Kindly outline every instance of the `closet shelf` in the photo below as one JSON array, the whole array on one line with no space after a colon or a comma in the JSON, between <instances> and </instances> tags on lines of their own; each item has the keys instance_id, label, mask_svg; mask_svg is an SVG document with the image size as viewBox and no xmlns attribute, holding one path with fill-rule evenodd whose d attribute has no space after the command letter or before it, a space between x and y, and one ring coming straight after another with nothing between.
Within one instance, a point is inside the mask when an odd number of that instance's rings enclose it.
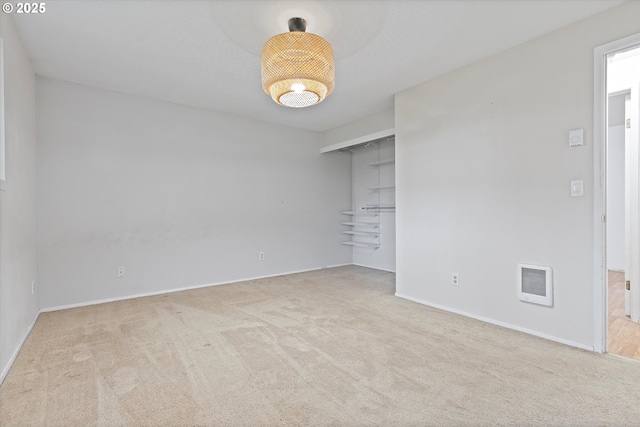
<instances>
[{"instance_id":1,"label":"closet shelf","mask_svg":"<svg viewBox=\"0 0 640 427\"><path fill-rule=\"evenodd\" d=\"M355 226L357 227L358 226L374 228L378 228L379 224L378 223L362 222L342 222L343 225Z\"/></svg>"},{"instance_id":2,"label":"closet shelf","mask_svg":"<svg viewBox=\"0 0 640 427\"><path fill-rule=\"evenodd\" d=\"M379 215L375 213L370 213L363 211L359 212L351 211L342 211L341 214L354 216L371 217L376 217Z\"/></svg>"},{"instance_id":3,"label":"closet shelf","mask_svg":"<svg viewBox=\"0 0 640 427\"><path fill-rule=\"evenodd\" d=\"M378 162L369 163L369 166L375 167L387 164L391 164L395 162L395 159L383 159L385 160L376 161Z\"/></svg>"},{"instance_id":4,"label":"closet shelf","mask_svg":"<svg viewBox=\"0 0 640 427\"><path fill-rule=\"evenodd\" d=\"M380 245L376 243L354 242L356 241L343 241L345 242L341 242L341 244L351 246L363 247L374 248L376 249L380 247Z\"/></svg>"},{"instance_id":5,"label":"closet shelf","mask_svg":"<svg viewBox=\"0 0 640 427\"><path fill-rule=\"evenodd\" d=\"M364 236L375 237L379 235L379 231L342 231L343 234L345 234L357 236Z\"/></svg>"}]
</instances>

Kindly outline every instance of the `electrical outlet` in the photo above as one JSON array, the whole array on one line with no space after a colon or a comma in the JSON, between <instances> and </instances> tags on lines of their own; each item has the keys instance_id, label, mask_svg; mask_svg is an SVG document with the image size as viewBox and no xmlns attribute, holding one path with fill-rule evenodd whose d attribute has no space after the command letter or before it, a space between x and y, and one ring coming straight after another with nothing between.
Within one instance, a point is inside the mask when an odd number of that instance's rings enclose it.
<instances>
[{"instance_id":1,"label":"electrical outlet","mask_svg":"<svg viewBox=\"0 0 640 427\"><path fill-rule=\"evenodd\" d=\"M452 273L451 278L452 283L450 283L454 286L459 286L459 282L460 278L458 273Z\"/></svg>"},{"instance_id":2,"label":"electrical outlet","mask_svg":"<svg viewBox=\"0 0 640 427\"><path fill-rule=\"evenodd\" d=\"M265 253L263 252L259 252L259 260L261 260L261 261L265 259Z\"/></svg>"},{"instance_id":3,"label":"electrical outlet","mask_svg":"<svg viewBox=\"0 0 640 427\"><path fill-rule=\"evenodd\" d=\"M35 280L32 280L31 287L31 291L33 296L35 293Z\"/></svg>"},{"instance_id":4,"label":"electrical outlet","mask_svg":"<svg viewBox=\"0 0 640 427\"><path fill-rule=\"evenodd\" d=\"M123 267L117 267L117 273L116 277L119 278L124 278L125 276L125 268Z\"/></svg>"}]
</instances>

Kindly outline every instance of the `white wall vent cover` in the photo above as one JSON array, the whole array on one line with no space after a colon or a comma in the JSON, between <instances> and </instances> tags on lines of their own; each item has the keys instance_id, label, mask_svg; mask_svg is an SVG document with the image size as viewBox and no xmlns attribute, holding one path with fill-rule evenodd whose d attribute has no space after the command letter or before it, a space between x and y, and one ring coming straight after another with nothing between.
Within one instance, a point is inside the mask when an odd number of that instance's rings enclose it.
<instances>
[{"instance_id":1,"label":"white wall vent cover","mask_svg":"<svg viewBox=\"0 0 640 427\"><path fill-rule=\"evenodd\" d=\"M553 306L552 267L527 264L519 264L519 290L518 288L519 299L526 302L549 306Z\"/></svg>"}]
</instances>

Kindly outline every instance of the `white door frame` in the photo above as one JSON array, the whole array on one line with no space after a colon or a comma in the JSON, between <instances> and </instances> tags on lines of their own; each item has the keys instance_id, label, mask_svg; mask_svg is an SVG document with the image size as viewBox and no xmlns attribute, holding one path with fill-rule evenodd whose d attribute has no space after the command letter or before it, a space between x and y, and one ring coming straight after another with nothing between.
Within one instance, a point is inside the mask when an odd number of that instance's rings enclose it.
<instances>
[{"instance_id":1,"label":"white door frame","mask_svg":"<svg viewBox=\"0 0 640 427\"><path fill-rule=\"evenodd\" d=\"M593 274L594 328L594 350L603 354L607 349L607 298L606 223L605 219L606 207L606 116L607 95L606 90L606 65L607 55L619 51L640 46L640 33L594 48L594 164L593 201L594 205L593 226L594 239L593 244Z\"/></svg>"},{"instance_id":2,"label":"white door frame","mask_svg":"<svg viewBox=\"0 0 640 427\"><path fill-rule=\"evenodd\" d=\"M634 274L630 277L631 281L631 290L627 295L629 299L630 313L631 320L636 323L640 322L640 293L638 287L640 275L640 244L638 230L640 222L638 207L638 167L640 158L638 156L638 142L640 142L639 128L640 110L640 76L637 76L638 80L633 81L630 91L630 99L626 103L626 107L625 118L631 120L631 127L625 129L625 140L632 142L628 145L634 146L634 157L631 161L635 161L634 173L635 193L633 193L634 199L634 211L631 216L633 234L634 238L630 240L631 244L631 254L633 257L630 262Z\"/></svg>"}]
</instances>

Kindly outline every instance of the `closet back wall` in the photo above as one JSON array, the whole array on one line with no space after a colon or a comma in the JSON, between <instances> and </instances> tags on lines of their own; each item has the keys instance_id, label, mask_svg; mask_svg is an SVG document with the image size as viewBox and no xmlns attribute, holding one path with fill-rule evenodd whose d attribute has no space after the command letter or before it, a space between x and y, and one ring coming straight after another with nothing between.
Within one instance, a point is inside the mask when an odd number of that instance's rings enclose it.
<instances>
[{"instance_id":1,"label":"closet back wall","mask_svg":"<svg viewBox=\"0 0 640 427\"><path fill-rule=\"evenodd\" d=\"M350 204L350 160L348 156L320 154L321 138L317 133L52 80L41 78L37 79L40 290L40 304L43 309L317 268L351 262L350 248L340 245L341 235L336 229L342 209ZM118 266L125 267L125 278L115 278ZM261 251L266 255L262 262L258 256Z\"/></svg>"}]
</instances>

